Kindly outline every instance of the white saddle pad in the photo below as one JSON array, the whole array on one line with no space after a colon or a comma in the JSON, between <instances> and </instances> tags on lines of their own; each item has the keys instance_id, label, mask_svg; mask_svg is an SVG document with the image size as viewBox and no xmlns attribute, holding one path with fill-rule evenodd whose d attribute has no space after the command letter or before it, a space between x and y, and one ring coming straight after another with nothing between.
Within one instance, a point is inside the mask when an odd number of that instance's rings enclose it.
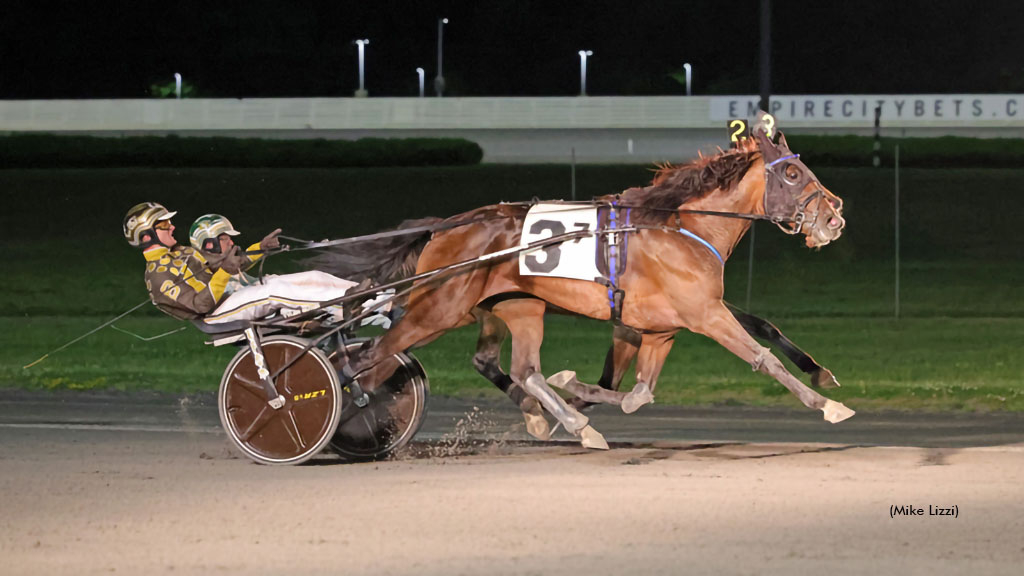
<instances>
[{"instance_id":1,"label":"white saddle pad","mask_svg":"<svg viewBox=\"0 0 1024 576\"><path fill-rule=\"evenodd\" d=\"M601 277L596 265L595 257L597 241L594 235L564 242L519 254L519 269L521 275L558 277L594 281ZM528 213L524 223L520 246L525 246L534 242L562 234L583 230L595 230L597 226L597 208L593 206L583 206L555 203L541 203L532 207Z\"/></svg>"}]
</instances>

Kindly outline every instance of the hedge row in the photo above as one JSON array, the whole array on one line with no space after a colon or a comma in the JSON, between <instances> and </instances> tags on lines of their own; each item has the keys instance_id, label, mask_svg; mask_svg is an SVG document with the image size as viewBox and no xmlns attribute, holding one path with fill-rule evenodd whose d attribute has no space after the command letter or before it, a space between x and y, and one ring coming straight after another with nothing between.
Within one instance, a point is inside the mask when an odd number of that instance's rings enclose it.
<instances>
[{"instance_id":1,"label":"hedge row","mask_svg":"<svg viewBox=\"0 0 1024 576\"><path fill-rule=\"evenodd\" d=\"M96 168L137 166L142 167L274 167L325 168L382 166L431 166L479 164L484 152L476 143L464 139L436 138L385 139L379 138L365 138L354 141L317 139L299 140L277 140L252 138L155 136L125 137L62 136L49 134L17 134L0 137L0 168Z\"/></svg>"},{"instance_id":2,"label":"hedge row","mask_svg":"<svg viewBox=\"0 0 1024 576\"><path fill-rule=\"evenodd\" d=\"M899 145L899 159L901 167L946 168L957 167L968 167L1017 168L1024 167L1024 139L983 139L947 136L932 138L882 138L879 156L883 167L894 167L895 147ZM792 150L799 153L810 166L858 167L872 166L874 139L870 136L839 136L787 135L787 140Z\"/></svg>"},{"instance_id":3,"label":"hedge row","mask_svg":"<svg viewBox=\"0 0 1024 576\"><path fill-rule=\"evenodd\" d=\"M40 134L0 135L0 168L96 168L137 166L144 167L275 167L320 168L385 166L431 166L479 164L484 152L476 143L464 139L426 138L394 139L368 138L357 140L278 140L250 138L154 136L121 138ZM1024 139L985 139L954 137L934 138L883 138L880 154L882 166L893 167L895 146L899 145L901 167L1024 167ZM789 145L812 166L853 167L872 166L874 138L861 136L831 136L793 135L788 137Z\"/></svg>"}]
</instances>

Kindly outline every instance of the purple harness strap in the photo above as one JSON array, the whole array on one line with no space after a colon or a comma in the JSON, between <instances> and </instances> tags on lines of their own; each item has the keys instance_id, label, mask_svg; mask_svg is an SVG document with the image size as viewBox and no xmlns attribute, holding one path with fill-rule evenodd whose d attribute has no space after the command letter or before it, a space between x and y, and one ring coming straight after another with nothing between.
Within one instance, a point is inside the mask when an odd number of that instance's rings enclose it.
<instances>
[{"instance_id":1,"label":"purple harness strap","mask_svg":"<svg viewBox=\"0 0 1024 576\"><path fill-rule=\"evenodd\" d=\"M613 233L610 237L612 241L608 247L609 254L608 263L610 281L608 289L609 306L612 311L613 318L617 317L621 315L621 309L617 310L615 300L615 294L618 290L617 259L620 254L618 240L617 236ZM609 209L609 226L612 231L617 230L617 215L616 208L617 204L613 202ZM623 251L623 255L628 245L628 233L622 235L621 244ZM627 208L624 226L627 228L630 226L630 220L631 208Z\"/></svg>"}]
</instances>

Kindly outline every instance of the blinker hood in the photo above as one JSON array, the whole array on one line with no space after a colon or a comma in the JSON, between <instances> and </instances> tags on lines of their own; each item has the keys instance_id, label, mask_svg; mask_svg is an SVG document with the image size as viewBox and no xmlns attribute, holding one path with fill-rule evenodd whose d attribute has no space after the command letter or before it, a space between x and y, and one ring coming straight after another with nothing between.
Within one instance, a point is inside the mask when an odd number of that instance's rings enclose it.
<instances>
[{"instance_id":1,"label":"blinker hood","mask_svg":"<svg viewBox=\"0 0 1024 576\"><path fill-rule=\"evenodd\" d=\"M800 196L809 183L817 181L816 177L810 170L789 147L784 135L777 129L775 117L760 110L751 132L761 152L765 168L765 212L771 219L779 221L793 221L800 210ZM791 164L799 170L792 180L787 175L787 169ZM778 143L773 140L777 131Z\"/></svg>"}]
</instances>

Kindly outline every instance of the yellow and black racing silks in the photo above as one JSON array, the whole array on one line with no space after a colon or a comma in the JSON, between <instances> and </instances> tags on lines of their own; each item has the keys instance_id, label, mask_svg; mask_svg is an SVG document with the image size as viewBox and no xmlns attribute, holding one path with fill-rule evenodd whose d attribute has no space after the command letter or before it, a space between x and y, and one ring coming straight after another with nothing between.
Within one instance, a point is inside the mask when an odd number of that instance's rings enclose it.
<instances>
[{"instance_id":1,"label":"yellow and black racing silks","mask_svg":"<svg viewBox=\"0 0 1024 576\"><path fill-rule=\"evenodd\" d=\"M145 276L146 287L154 304L162 311L178 319L189 320L204 316L215 308L224 295L226 287L232 276L239 274L260 258L261 254L250 255L234 252L214 258L192 248L178 245L171 248L156 246L145 251L144 256L147 262ZM250 251L260 249L257 244L250 247Z\"/></svg>"}]
</instances>

